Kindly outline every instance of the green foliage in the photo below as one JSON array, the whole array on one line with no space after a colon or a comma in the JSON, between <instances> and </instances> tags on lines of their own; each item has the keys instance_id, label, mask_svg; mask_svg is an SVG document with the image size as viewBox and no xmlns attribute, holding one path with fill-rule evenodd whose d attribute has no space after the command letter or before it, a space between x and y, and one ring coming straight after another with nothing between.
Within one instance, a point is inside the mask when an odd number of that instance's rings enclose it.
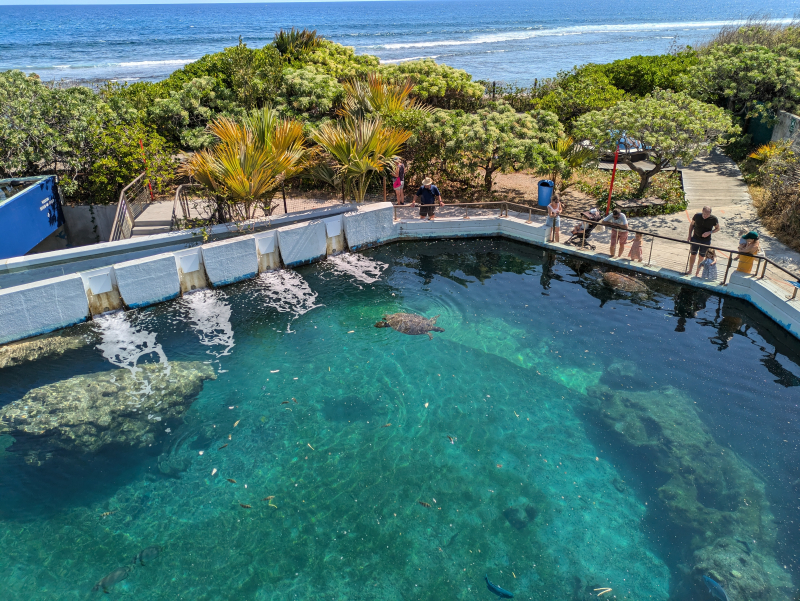
<instances>
[{"instance_id":1,"label":"green foliage","mask_svg":"<svg viewBox=\"0 0 800 601\"><path fill-rule=\"evenodd\" d=\"M723 26L717 34L706 44L701 48L701 52L705 52L709 49L720 45L737 44L751 46L763 46L771 49L782 47L800 48L800 21L796 18L788 23L777 22L764 15L749 18L744 25L733 25Z\"/></svg>"},{"instance_id":2,"label":"green foliage","mask_svg":"<svg viewBox=\"0 0 800 601\"><path fill-rule=\"evenodd\" d=\"M800 177L800 159L789 144L774 147L760 154L763 158L759 170L758 179L763 188L763 192L755 202L759 217L764 221L764 225L782 241L795 249L800 249L800 186L796 183Z\"/></svg>"},{"instance_id":3,"label":"green foliage","mask_svg":"<svg viewBox=\"0 0 800 601\"><path fill-rule=\"evenodd\" d=\"M430 58L417 61L409 61L397 64L386 65L380 66L380 73L385 79L399 83L409 80L415 85L414 95L434 107L452 109L463 108L461 109L474 108L485 90L482 85L472 81L471 76L465 71L437 63Z\"/></svg>"},{"instance_id":4,"label":"green foliage","mask_svg":"<svg viewBox=\"0 0 800 601\"><path fill-rule=\"evenodd\" d=\"M365 77L367 73L374 71L379 67L380 62L377 57L370 55L356 55L353 48L326 41L322 41L317 47L302 57L301 65L311 65L316 66L318 71L329 75L339 80L349 79L356 77Z\"/></svg>"},{"instance_id":5,"label":"green foliage","mask_svg":"<svg viewBox=\"0 0 800 601\"><path fill-rule=\"evenodd\" d=\"M625 211L628 216L635 216L670 214L687 209L687 203L680 179L676 174L669 172L662 172L652 177L648 195L659 198L665 201L665 205L649 207L638 211ZM611 174L610 170L590 169L581 169L576 173L575 185L580 191L596 199L598 208L605 210L608 198ZM640 199L639 188L640 179L634 172L617 170L612 198L612 210L618 201Z\"/></svg>"},{"instance_id":6,"label":"green foliage","mask_svg":"<svg viewBox=\"0 0 800 601\"><path fill-rule=\"evenodd\" d=\"M159 185L170 179L173 170L169 149L163 139L140 123L123 118L135 115L130 113L116 114L104 100L102 95L83 87L59 89L16 71L0 73L0 175L7 177L49 173L58 174L60 190L65 199L101 203L115 202L122 187L144 170L139 140L145 145L145 153L152 167L153 180Z\"/></svg>"},{"instance_id":7,"label":"green foliage","mask_svg":"<svg viewBox=\"0 0 800 601\"><path fill-rule=\"evenodd\" d=\"M176 162L172 156L172 150L163 138L139 122L129 124L117 123L95 124L89 136L85 154L80 157L82 165L80 175L75 182L75 192L70 196L79 201L91 200L97 204L116 202L122 189L145 170L144 161L146 157L148 178L155 194L162 194L166 192L174 177ZM69 177L62 177L59 184L62 190L67 189L71 183ZM144 155L139 144L140 139L144 148Z\"/></svg>"},{"instance_id":8,"label":"green foliage","mask_svg":"<svg viewBox=\"0 0 800 601\"><path fill-rule=\"evenodd\" d=\"M690 69L686 81L687 88L699 99L717 104L737 115L749 118L782 110L791 112L797 110L800 99L800 62L798 58L800 51L786 51L786 57L763 46L745 46L738 43L713 47L701 56L698 64Z\"/></svg>"},{"instance_id":9,"label":"green foliage","mask_svg":"<svg viewBox=\"0 0 800 601\"><path fill-rule=\"evenodd\" d=\"M337 107L341 105L345 95L344 87L338 82L336 78L323 72L317 67L309 65L298 69L288 68L284 71L284 82L281 93L276 102L276 108L284 115L308 121L316 121L324 117L331 116Z\"/></svg>"},{"instance_id":10,"label":"green foliage","mask_svg":"<svg viewBox=\"0 0 800 601\"><path fill-rule=\"evenodd\" d=\"M318 47L322 43L322 38L318 36L316 30L310 31L307 29L300 30L293 27L288 31L282 29L274 35L273 45L282 57L293 59Z\"/></svg>"},{"instance_id":11,"label":"green foliage","mask_svg":"<svg viewBox=\"0 0 800 601\"><path fill-rule=\"evenodd\" d=\"M558 162L547 164L545 169L540 170L540 174L545 176L555 184L555 188L560 192L565 191L572 183L571 178L574 171L584 166L595 159L594 151L576 142L571 136L564 136L548 143L549 146L557 156Z\"/></svg>"},{"instance_id":12,"label":"green foliage","mask_svg":"<svg viewBox=\"0 0 800 601\"><path fill-rule=\"evenodd\" d=\"M698 58L694 51L689 50L680 53L649 56L635 56L627 59L617 60L602 66L602 71L613 86L628 94L635 96L645 96L658 88L679 91L685 90L685 76L690 68L698 63Z\"/></svg>"},{"instance_id":13,"label":"green foliage","mask_svg":"<svg viewBox=\"0 0 800 601\"><path fill-rule=\"evenodd\" d=\"M427 120L418 136L418 144L423 144L428 149L427 156L421 153L415 160L415 166L418 172L427 169L426 175L436 175L438 179L459 183L465 186L474 186L481 182L487 191L491 191L494 173L499 170L505 172L529 168L540 170L553 166L559 159L555 152L549 148L548 143L556 140L562 131L555 115L544 111L537 111L530 113L518 113L506 103L499 101L472 114L460 111L437 111Z\"/></svg>"},{"instance_id":14,"label":"green foliage","mask_svg":"<svg viewBox=\"0 0 800 601\"><path fill-rule=\"evenodd\" d=\"M79 168L81 155L94 123L105 116L109 110L91 90L77 87L61 90L43 83L35 76L27 77L20 71L13 70L0 73L0 175L8 177L57 172L76 174Z\"/></svg>"},{"instance_id":15,"label":"green foliage","mask_svg":"<svg viewBox=\"0 0 800 601\"><path fill-rule=\"evenodd\" d=\"M569 128L574 120L585 113L610 107L623 99L625 93L613 85L608 77L595 65L588 65L569 72L561 72L556 79L543 88L543 94L531 102L533 107L555 113L563 124Z\"/></svg>"},{"instance_id":16,"label":"green foliage","mask_svg":"<svg viewBox=\"0 0 800 601\"><path fill-rule=\"evenodd\" d=\"M242 116L246 111L233 99L231 90L221 85L217 79L209 76L203 76L184 84L179 91L170 92L168 97L155 100L148 111L148 116L166 138L182 147L194 150L207 147L215 140L212 135L206 131L206 125L217 116L227 116L231 117Z\"/></svg>"},{"instance_id":17,"label":"green foliage","mask_svg":"<svg viewBox=\"0 0 800 601\"><path fill-rule=\"evenodd\" d=\"M576 133L580 138L589 140L598 152L613 153L620 138L625 136L633 150L639 145L645 147L654 168L647 170L635 164L623 153L619 160L640 176L639 196L643 195L652 176L679 160L686 166L698 155L723 141L723 136L737 131L729 116L723 109L691 98L687 93L656 90L653 94L641 99L620 102L613 107L584 115L577 120L574 127Z\"/></svg>"}]
</instances>

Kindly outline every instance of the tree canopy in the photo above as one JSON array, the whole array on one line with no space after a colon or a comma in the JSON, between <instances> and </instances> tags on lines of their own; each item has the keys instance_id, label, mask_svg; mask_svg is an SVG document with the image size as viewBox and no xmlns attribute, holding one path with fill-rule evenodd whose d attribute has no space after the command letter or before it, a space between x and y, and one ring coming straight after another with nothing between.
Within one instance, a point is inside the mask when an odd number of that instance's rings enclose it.
<instances>
[{"instance_id":1,"label":"tree canopy","mask_svg":"<svg viewBox=\"0 0 800 601\"><path fill-rule=\"evenodd\" d=\"M675 166L679 161L686 166L700 154L723 141L725 135L735 133L739 129L732 124L731 117L722 108L693 99L688 93L657 90L644 98L620 102L610 108L585 114L576 121L574 130L580 138L589 140L598 152L613 154L621 139L630 150L640 148L646 150L653 168L646 169L639 166L625 153L620 154L620 161L640 176L639 194L644 194L651 177L669 166Z\"/></svg>"}]
</instances>

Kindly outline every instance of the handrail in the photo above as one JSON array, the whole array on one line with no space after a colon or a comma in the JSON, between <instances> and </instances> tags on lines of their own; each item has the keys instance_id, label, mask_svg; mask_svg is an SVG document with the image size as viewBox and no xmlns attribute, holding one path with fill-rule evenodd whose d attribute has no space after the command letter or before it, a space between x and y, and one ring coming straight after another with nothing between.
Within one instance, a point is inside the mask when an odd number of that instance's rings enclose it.
<instances>
[{"instance_id":1,"label":"handrail","mask_svg":"<svg viewBox=\"0 0 800 601\"><path fill-rule=\"evenodd\" d=\"M760 262L756 265L755 275L760 279L764 279L767 266L771 265L792 278L794 282L800 283L800 277L765 256L760 256L716 246L704 245L711 249L724 252L729 254L727 268L721 285L726 285L727 276L731 266L734 255L752 256ZM529 222L534 212L537 214L546 215L546 210L537 206L529 206L507 201L489 201L487 202L446 204L445 208L456 208L465 207L465 219L469 219L468 212L468 207L485 207L489 205L500 205L500 216L508 217L508 206L523 210L518 212L529 212ZM635 234L639 233L646 236L686 245L698 244L687 240L683 240L646 231L628 228L626 230ZM590 220L580 216L562 213L562 217L586 223L602 224L601 222ZM416 208L416 205L408 204L399 205L393 204L395 221L397 221L397 208ZM609 223L602 223L606 227L618 229L623 229ZM798 292L796 287L792 296L789 300L793 300ZM761 275L757 276L760 269Z\"/></svg>"},{"instance_id":2,"label":"handrail","mask_svg":"<svg viewBox=\"0 0 800 601\"><path fill-rule=\"evenodd\" d=\"M174 230L178 224L178 208L179 205L184 219L190 218L190 211L188 202L185 196L185 189L192 188L201 188L203 185L196 183L189 183L187 184L181 184L176 190L174 201L170 227L170 231Z\"/></svg>"},{"instance_id":3,"label":"handrail","mask_svg":"<svg viewBox=\"0 0 800 601\"><path fill-rule=\"evenodd\" d=\"M147 204L150 197L147 190L144 185L144 179L147 174L143 172L121 190L117 209L114 220L109 241L116 241L122 239L126 239L131 237L131 232L135 224L135 219L140 215L143 210L142 206ZM137 185L139 187L133 191L132 195L128 192ZM145 200L140 200L143 196Z\"/></svg>"}]
</instances>

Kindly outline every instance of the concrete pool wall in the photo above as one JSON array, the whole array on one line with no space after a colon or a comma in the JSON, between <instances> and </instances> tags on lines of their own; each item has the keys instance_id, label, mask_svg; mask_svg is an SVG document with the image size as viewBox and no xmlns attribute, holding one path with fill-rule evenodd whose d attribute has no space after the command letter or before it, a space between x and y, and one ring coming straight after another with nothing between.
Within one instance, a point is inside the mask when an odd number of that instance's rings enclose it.
<instances>
[{"instance_id":1,"label":"concrete pool wall","mask_svg":"<svg viewBox=\"0 0 800 601\"><path fill-rule=\"evenodd\" d=\"M547 242L543 220L529 221L518 217L476 216L469 218L438 218L434 221L411 219L394 220L394 208L389 202L354 207L342 214L319 213L318 217L255 234L246 234L193 247L115 263L112 255L107 265L72 274L0 289L0 344L49 332L85 321L95 315L113 310L139 308L170 300L197 289L223 286L254 277L267 270L308 264L349 249L353 251L395 241L499 236L670 280L747 300L793 335L800 338L800 299L787 301L785 291L770 281L734 272L726 286L716 285L660 267L619 261L593 251ZM152 235L142 243L153 245ZM124 241L128 248L132 241Z\"/></svg>"}]
</instances>

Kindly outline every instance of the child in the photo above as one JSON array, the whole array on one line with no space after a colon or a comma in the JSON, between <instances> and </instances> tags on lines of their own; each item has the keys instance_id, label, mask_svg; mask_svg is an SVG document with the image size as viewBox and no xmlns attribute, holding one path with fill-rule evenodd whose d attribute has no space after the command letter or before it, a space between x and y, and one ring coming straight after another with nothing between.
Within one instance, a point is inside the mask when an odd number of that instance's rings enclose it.
<instances>
[{"instance_id":1,"label":"child","mask_svg":"<svg viewBox=\"0 0 800 601\"><path fill-rule=\"evenodd\" d=\"M717 280L717 269L715 252L713 249L709 249L706 253L705 259L697 266L702 268L702 278L708 280Z\"/></svg>"},{"instance_id":2,"label":"child","mask_svg":"<svg viewBox=\"0 0 800 601\"><path fill-rule=\"evenodd\" d=\"M643 259L642 247L643 235L642 233L636 233L629 254L629 258L633 261L641 262Z\"/></svg>"}]
</instances>

